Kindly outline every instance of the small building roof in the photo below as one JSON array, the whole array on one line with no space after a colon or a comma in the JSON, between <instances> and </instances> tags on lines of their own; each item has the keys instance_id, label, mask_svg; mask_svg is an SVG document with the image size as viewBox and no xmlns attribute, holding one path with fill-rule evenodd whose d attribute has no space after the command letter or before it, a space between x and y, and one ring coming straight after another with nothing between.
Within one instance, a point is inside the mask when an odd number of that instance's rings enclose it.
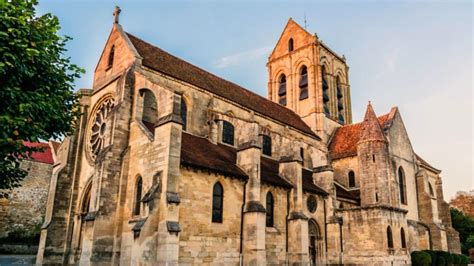
<instances>
[{"instance_id":1,"label":"small building roof","mask_svg":"<svg viewBox=\"0 0 474 266\"><path fill-rule=\"evenodd\" d=\"M246 180L248 178L247 174L236 165L236 149L223 144L214 144L205 138L199 137L184 132L182 133L181 154L181 163L182 165L194 167L200 169L206 169L225 175L227 175Z\"/></svg>"},{"instance_id":2,"label":"small building roof","mask_svg":"<svg viewBox=\"0 0 474 266\"><path fill-rule=\"evenodd\" d=\"M355 124L345 125L336 129L334 134L329 144L328 148L332 159L338 159L355 156L357 155L357 144L361 139L365 121ZM382 130L389 128L396 112L398 111L397 107L393 107L390 112L376 118ZM369 138L370 132L366 133L366 138ZM374 124L372 123L371 127L373 130ZM375 113L373 113L373 114L375 118Z\"/></svg>"},{"instance_id":3,"label":"small building roof","mask_svg":"<svg viewBox=\"0 0 474 266\"><path fill-rule=\"evenodd\" d=\"M415 152L416 159L419 161L420 165L425 167L438 174L442 171L434 167L421 157L417 154Z\"/></svg>"},{"instance_id":4,"label":"small building roof","mask_svg":"<svg viewBox=\"0 0 474 266\"><path fill-rule=\"evenodd\" d=\"M335 182L336 192L336 197L339 198L347 199L352 200L359 202L360 202L360 189L353 189L349 190L345 188L339 184Z\"/></svg>"},{"instance_id":5,"label":"small building roof","mask_svg":"<svg viewBox=\"0 0 474 266\"><path fill-rule=\"evenodd\" d=\"M24 142L24 145L28 147L42 148L43 150L39 152L33 152L31 155L31 160L38 162L49 164L54 164L54 161L52 151L50 146L48 143L38 142Z\"/></svg>"}]
</instances>

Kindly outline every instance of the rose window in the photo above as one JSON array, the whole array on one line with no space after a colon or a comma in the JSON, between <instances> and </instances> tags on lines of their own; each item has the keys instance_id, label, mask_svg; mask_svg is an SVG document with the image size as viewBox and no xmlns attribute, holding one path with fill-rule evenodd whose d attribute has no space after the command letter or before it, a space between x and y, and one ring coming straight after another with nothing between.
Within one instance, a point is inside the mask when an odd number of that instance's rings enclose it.
<instances>
[{"instance_id":1,"label":"rose window","mask_svg":"<svg viewBox=\"0 0 474 266\"><path fill-rule=\"evenodd\" d=\"M111 112L114 105L113 99L106 99L102 104L97 110L95 116L91 130L90 141L89 145L94 159L100 151L104 146L105 139L105 135L107 130L107 120Z\"/></svg>"}]
</instances>

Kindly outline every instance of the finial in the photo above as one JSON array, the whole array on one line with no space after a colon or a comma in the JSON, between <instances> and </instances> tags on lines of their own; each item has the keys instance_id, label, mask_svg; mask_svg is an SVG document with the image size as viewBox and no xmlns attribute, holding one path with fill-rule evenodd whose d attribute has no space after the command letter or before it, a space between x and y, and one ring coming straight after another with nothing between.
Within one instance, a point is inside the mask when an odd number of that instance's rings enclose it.
<instances>
[{"instance_id":1,"label":"finial","mask_svg":"<svg viewBox=\"0 0 474 266\"><path fill-rule=\"evenodd\" d=\"M121 10L119 6L115 6L114 13L113 12L114 18L114 24L119 24L119 15L121 11Z\"/></svg>"},{"instance_id":2,"label":"finial","mask_svg":"<svg viewBox=\"0 0 474 266\"><path fill-rule=\"evenodd\" d=\"M346 62L346 58L344 54L342 55L342 59L345 63Z\"/></svg>"}]
</instances>

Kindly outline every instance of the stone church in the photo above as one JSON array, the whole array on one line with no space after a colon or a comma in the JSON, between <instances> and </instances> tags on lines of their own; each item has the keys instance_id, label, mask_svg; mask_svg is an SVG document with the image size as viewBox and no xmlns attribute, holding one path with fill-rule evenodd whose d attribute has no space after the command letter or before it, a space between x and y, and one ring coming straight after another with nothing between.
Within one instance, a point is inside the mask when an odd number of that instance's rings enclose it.
<instances>
[{"instance_id":1,"label":"stone church","mask_svg":"<svg viewBox=\"0 0 474 266\"><path fill-rule=\"evenodd\" d=\"M211 264L234 265L356 263L406 264L410 262L410 251L429 249L460 253L459 234L452 228L448 205L443 198L441 171L430 165L414 152L399 110L395 107L385 114L377 116L369 102L363 122L352 124L349 70L345 57L338 54L290 18L268 60L268 98L263 97L178 58L124 30L117 20L120 10L116 9L113 27L95 69L92 88L79 90L82 113L75 134L65 139L59 149L51 180L46 213L37 259L38 263L122 264L127 265L162 264Z\"/></svg>"}]
</instances>

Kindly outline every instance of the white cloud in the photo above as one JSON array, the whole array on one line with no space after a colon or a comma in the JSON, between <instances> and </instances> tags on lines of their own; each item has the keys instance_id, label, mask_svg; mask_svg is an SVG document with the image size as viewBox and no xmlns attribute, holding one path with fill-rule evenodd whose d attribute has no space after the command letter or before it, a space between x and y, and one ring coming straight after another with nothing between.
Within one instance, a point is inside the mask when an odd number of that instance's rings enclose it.
<instances>
[{"instance_id":1,"label":"white cloud","mask_svg":"<svg viewBox=\"0 0 474 266\"><path fill-rule=\"evenodd\" d=\"M266 46L242 52L241 52L223 57L217 60L214 64L216 68L225 68L227 67L241 64L243 62L248 62L254 59L268 54L271 52L272 46Z\"/></svg>"}]
</instances>

